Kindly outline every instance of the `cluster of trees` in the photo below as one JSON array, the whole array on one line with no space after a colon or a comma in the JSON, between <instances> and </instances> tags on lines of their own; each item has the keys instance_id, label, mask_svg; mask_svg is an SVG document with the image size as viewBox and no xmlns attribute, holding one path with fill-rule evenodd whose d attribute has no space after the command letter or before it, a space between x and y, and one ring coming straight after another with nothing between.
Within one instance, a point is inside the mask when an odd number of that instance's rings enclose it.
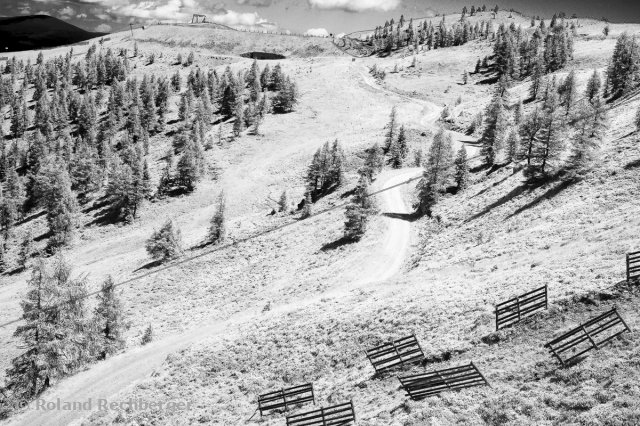
<instances>
[{"instance_id":1,"label":"cluster of trees","mask_svg":"<svg viewBox=\"0 0 640 426\"><path fill-rule=\"evenodd\" d=\"M157 230L155 230L146 242L145 247L149 256L157 262L161 263L175 259L179 257L183 254L181 231L170 218ZM226 237L227 232L226 223L226 199L223 191L218 195L218 201L215 212L211 218L208 230L203 245L213 245L222 244Z\"/></svg>"},{"instance_id":2,"label":"cluster of trees","mask_svg":"<svg viewBox=\"0 0 640 426\"><path fill-rule=\"evenodd\" d=\"M315 153L307 171L306 184L308 197L313 203L322 196L334 190L344 183L345 155L337 139L331 145L328 141L320 148Z\"/></svg>"},{"instance_id":3,"label":"cluster of trees","mask_svg":"<svg viewBox=\"0 0 640 426\"><path fill-rule=\"evenodd\" d=\"M618 37L612 58L607 70L607 77L605 83L604 96L618 97L623 94L626 93L640 85L640 45L636 37L623 33Z\"/></svg>"},{"instance_id":4,"label":"cluster of trees","mask_svg":"<svg viewBox=\"0 0 640 426\"><path fill-rule=\"evenodd\" d=\"M573 35L575 31L574 23L569 24L555 15L547 29L544 19L531 35L513 23L509 26L501 24L496 34L494 46L494 62L493 67L499 76L507 80L520 80L530 75L535 81L539 81L544 74L556 71L564 67L573 55ZM480 71L484 64L479 60L476 66L476 72Z\"/></svg>"},{"instance_id":5,"label":"cluster of trees","mask_svg":"<svg viewBox=\"0 0 640 426\"><path fill-rule=\"evenodd\" d=\"M122 302L115 290L113 280L109 277L103 283L92 312L88 308L86 279L71 279L71 267L59 256L52 265L47 265L41 257L35 263L28 285L28 291L22 303L23 313L23 323L17 327L14 335L21 339L23 352L11 361L11 365L6 371L5 383L0 389L0 419L10 414L9 407L32 400L60 379L77 371L90 362L103 359L123 349L125 344L122 334L125 328Z\"/></svg>"},{"instance_id":6,"label":"cluster of trees","mask_svg":"<svg viewBox=\"0 0 640 426\"><path fill-rule=\"evenodd\" d=\"M451 134L441 128L434 137L428 153L424 167L424 174L418 185L418 208L421 213L432 217L434 207L449 187L454 184L458 191L466 189L469 183L469 173L466 149L463 145L455 156L453 146Z\"/></svg>"},{"instance_id":7,"label":"cluster of trees","mask_svg":"<svg viewBox=\"0 0 640 426\"><path fill-rule=\"evenodd\" d=\"M480 139L482 155L489 166L499 163L526 161L526 175L532 178L544 178L562 165L577 173L582 173L589 167L589 163L600 142L607 125L606 111L602 94L602 79L595 69L589 80L583 97L578 97L575 72L571 72L559 83L555 77L542 81L540 91L540 101L529 114L524 114L522 102L515 103L510 109L502 95L503 90L499 87L484 114L484 125ZM567 149L571 150L570 155L566 157Z\"/></svg>"},{"instance_id":8,"label":"cluster of trees","mask_svg":"<svg viewBox=\"0 0 640 426\"><path fill-rule=\"evenodd\" d=\"M135 219L143 202L152 198L193 191L209 168L205 161L204 150L213 144L208 134L214 121L235 118L233 128L235 136L251 126L256 134L266 114L291 112L296 106L298 94L296 85L280 66L260 68L255 60L250 68L234 73L229 67L221 74L196 68L190 70L184 87L180 71L168 78L145 74L141 79L129 77L130 65L127 51L97 50L94 44L80 60L73 58L73 49L63 56L47 60L40 53L35 64L12 59L7 63L0 81L0 124L4 124L5 113L8 109L10 135L0 134L0 227L4 239L0 244L0 265L4 264L6 243L14 224L35 208L45 208L50 229L49 248L53 251L68 243L77 224L78 200L83 201L95 194L103 194L108 204L109 219L128 222ZM178 111L180 125L174 136L173 147L167 154L165 167L155 185L150 174L148 155L153 136L165 130L167 116L171 109L170 98L179 94ZM221 124L219 139L224 138Z\"/></svg>"},{"instance_id":9,"label":"cluster of trees","mask_svg":"<svg viewBox=\"0 0 640 426\"><path fill-rule=\"evenodd\" d=\"M470 41L478 39L486 39L495 32L491 21L482 21L472 24L464 18L464 14L462 19L449 26L445 21L444 15L442 20L434 25L432 21L424 21L416 26L411 18L408 22L402 15L397 23L393 18L382 26L377 27L372 35L367 37L365 41L367 45L372 46L375 53L384 54L406 47L411 47L417 52L421 46L429 50L462 45ZM474 15L477 10L472 7ZM485 5L482 10L486 10Z\"/></svg>"},{"instance_id":10,"label":"cluster of trees","mask_svg":"<svg viewBox=\"0 0 640 426\"><path fill-rule=\"evenodd\" d=\"M384 153L389 155L388 163L394 168L401 168L404 164L409 152L408 142L404 125L398 127L397 118L397 112L396 107L393 107L390 116L386 129L385 139L383 149Z\"/></svg>"}]
</instances>

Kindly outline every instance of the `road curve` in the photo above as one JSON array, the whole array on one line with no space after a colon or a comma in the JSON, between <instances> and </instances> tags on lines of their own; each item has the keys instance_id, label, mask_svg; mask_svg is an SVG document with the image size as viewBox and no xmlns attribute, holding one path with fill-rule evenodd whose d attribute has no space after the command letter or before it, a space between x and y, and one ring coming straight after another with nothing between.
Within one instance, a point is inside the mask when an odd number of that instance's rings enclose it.
<instances>
[{"instance_id":1,"label":"road curve","mask_svg":"<svg viewBox=\"0 0 640 426\"><path fill-rule=\"evenodd\" d=\"M181 350L196 342L207 339L214 344L220 341L214 337L231 337L238 325L259 317L264 303L239 313L228 319L204 324L181 333L164 337L145 346L132 348L123 353L93 365L88 369L66 379L44 393L41 398L46 401L85 401L91 396L95 406L98 399L112 400L122 392L136 383L151 376L154 370L161 367L168 355ZM358 262L363 272L357 280L314 297L294 300L286 304L273 306L270 315L275 315L301 309L326 298L348 296L354 288L375 284L387 280L400 271L410 244L411 230L409 222L400 218L385 217L386 227L382 242L362 259L351 260L346 263ZM8 425L50 426L57 425L74 425L79 424L93 412L89 411L43 411L31 407L9 419ZM403 192L404 186L399 186L378 195L382 213L409 214L410 210L404 201ZM374 185L373 191L399 184L409 179L420 175L422 169L406 169L398 171L389 171L382 174Z\"/></svg>"}]
</instances>

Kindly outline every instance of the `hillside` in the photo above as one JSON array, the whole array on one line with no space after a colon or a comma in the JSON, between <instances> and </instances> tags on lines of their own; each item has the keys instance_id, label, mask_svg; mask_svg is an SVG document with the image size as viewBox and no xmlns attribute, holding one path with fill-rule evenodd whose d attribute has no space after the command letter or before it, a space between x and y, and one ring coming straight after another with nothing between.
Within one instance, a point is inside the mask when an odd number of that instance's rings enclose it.
<instances>
[{"instance_id":1,"label":"hillside","mask_svg":"<svg viewBox=\"0 0 640 426\"><path fill-rule=\"evenodd\" d=\"M255 32L246 32L214 27L209 25L188 25L172 26L170 30L161 25L153 25L136 34L136 40L164 47L176 47L205 49L212 53L237 56L250 52L261 52L274 53L290 57L339 56L343 54L335 47L330 38L312 37L305 37L297 35L285 35Z\"/></svg>"},{"instance_id":2,"label":"hillside","mask_svg":"<svg viewBox=\"0 0 640 426\"><path fill-rule=\"evenodd\" d=\"M127 49L131 78L181 76L184 83L195 70L216 70L217 75L239 75L254 62L239 55L249 52L278 53L288 58L280 61L260 61L259 67L278 65L297 85L299 101L291 113L266 115L259 131L244 130L232 138L233 119L214 113L206 134L214 142L202 153L208 168L193 192L145 201L132 224L102 220L103 188L81 200L77 236L61 253L73 264L73 277L88 276L88 291L97 290L107 275L127 284L117 288L125 307L127 350L91 364L44 391L42 399L68 401L94 399L192 402L190 410L43 411L23 409L2 424L239 424L284 425L285 413L277 412L261 418L255 413L258 394L313 381L317 408L353 400L359 425L522 424L636 424L640 419L638 408L639 290L625 282L624 254L639 249L637 230L640 226L640 144L633 120L640 103L637 93L605 105L609 119L592 167L579 179L566 179L560 174L536 181L526 177L524 160L485 167L476 132L467 131L470 124L489 104L497 88L481 73L472 73L463 85L463 71L473 71L477 61L494 54L491 41L480 39L458 46L410 53L407 48L385 57L352 58L338 49L330 39L241 32L201 25L154 25L134 32L113 33L98 51ZM364 349L414 333L427 356L424 365L403 369L400 376L475 362L491 385L410 402L394 374L376 378ZM352 196L369 147L383 144L392 107L406 132L409 154L401 168L386 167L373 181L369 192L392 188L375 196L375 212L361 241L344 242L344 204ZM416 215L417 181L426 166L415 159L427 154L440 127L446 128L455 150L465 145L469 159L469 187L442 193L431 217ZM561 368L543 346L548 340L615 305L632 330L570 368ZM602 36L603 22L582 20L577 26L573 58L547 78L561 80L575 70L577 94L582 97L593 71L605 72L620 33L640 34L640 25L610 24L610 35ZM308 167L317 149L337 139L345 152L344 181L336 190L314 201L312 217L304 219L296 205L306 196ZM549 285L550 309L506 331L494 332L494 304L543 285ZM146 160L152 183L160 182L169 153L182 129L179 107L183 92L171 92L165 127L150 137ZM185 254L168 268L152 262L145 248L145 240L170 217L181 230ZM17 268L3 273L0 288L0 324L19 317L30 271ZM48 236L46 213L37 209L16 224L8 241L7 260L15 264L20 236L31 229L37 248L44 249ZM219 246L202 245L222 190L226 193L227 242ZM0 328L0 385L7 366L22 351L13 326ZM509 112L528 95L532 78L512 81L502 97ZM530 24L527 17L500 11L495 22ZM525 116L545 107L542 98L523 103ZM278 212L278 199L286 189L290 212ZM15 58L35 62L37 51L17 53ZM154 341L142 346L141 337L151 324ZM45 60L68 53L66 48L45 51ZM87 55L88 45L73 48L77 60ZM369 72L374 66L387 74L381 80ZM190 54L194 55L193 65L176 62ZM3 120L3 134L11 134L10 119ZM99 120L108 120L104 99ZM446 122L441 113L446 106L451 110ZM34 96L34 85L28 85L27 98ZM460 16L448 15L445 20L452 23ZM132 57L135 42L140 54Z\"/></svg>"},{"instance_id":3,"label":"hillside","mask_svg":"<svg viewBox=\"0 0 640 426\"><path fill-rule=\"evenodd\" d=\"M0 37L2 50L5 52L13 52L40 49L72 44L98 37L106 35L102 33L89 32L56 18L46 15L34 15L30 16L24 16L4 18L0 18Z\"/></svg>"}]
</instances>

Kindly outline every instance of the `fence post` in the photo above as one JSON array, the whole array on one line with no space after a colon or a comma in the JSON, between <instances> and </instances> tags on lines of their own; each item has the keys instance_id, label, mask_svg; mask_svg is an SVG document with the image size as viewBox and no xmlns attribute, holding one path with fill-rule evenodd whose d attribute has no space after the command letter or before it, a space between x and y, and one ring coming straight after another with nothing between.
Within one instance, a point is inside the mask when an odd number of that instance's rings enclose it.
<instances>
[{"instance_id":1,"label":"fence post","mask_svg":"<svg viewBox=\"0 0 640 426\"><path fill-rule=\"evenodd\" d=\"M498 308L496 304L495 311L495 315L496 327L496 331L500 330L499 329L499 322Z\"/></svg>"},{"instance_id":2,"label":"fence post","mask_svg":"<svg viewBox=\"0 0 640 426\"><path fill-rule=\"evenodd\" d=\"M548 309L548 285L545 285L545 309Z\"/></svg>"},{"instance_id":3,"label":"fence post","mask_svg":"<svg viewBox=\"0 0 640 426\"><path fill-rule=\"evenodd\" d=\"M630 281L630 256L628 252L626 255L626 269L627 283L631 282Z\"/></svg>"}]
</instances>

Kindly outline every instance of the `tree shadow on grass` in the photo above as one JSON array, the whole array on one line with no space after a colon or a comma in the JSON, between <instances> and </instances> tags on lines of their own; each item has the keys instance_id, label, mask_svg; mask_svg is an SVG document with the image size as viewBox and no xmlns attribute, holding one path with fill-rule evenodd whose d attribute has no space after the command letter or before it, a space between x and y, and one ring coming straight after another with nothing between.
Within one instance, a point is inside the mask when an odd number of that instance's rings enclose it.
<instances>
[{"instance_id":1,"label":"tree shadow on grass","mask_svg":"<svg viewBox=\"0 0 640 426\"><path fill-rule=\"evenodd\" d=\"M542 201L546 199L552 199L564 191L571 186L577 183L578 179L571 179L569 180L561 181L561 182L548 189L545 193L540 195L530 202L519 208L510 215L509 214L508 219L513 217L519 214L536 206Z\"/></svg>"},{"instance_id":2,"label":"tree shadow on grass","mask_svg":"<svg viewBox=\"0 0 640 426\"><path fill-rule=\"evenodd\" d=\"M490 212L494 209L503 205L517 197L523 194L527 188L528 184L523 184L511 190L508 194L501 197L496 201L490 204L481 211L467 219L464 223L468 223L485 215Z\"/></svg>"},{"instance_id":3,"label":"tree shadow on grass","mask_svg":"<svg viewBox=\"0 0 640 426\"><path fill-rule=\"evenodd\" d=\"M320 251L325 252L333 250L349 244L355 243L356 241L350 238L344 236L339 239L335 241L326 244L321 247Z\"/></svg>"},{"instance_id":4,"label":"tree shadow on grass","mask_svg":"<svg viewBox=\"0 0 640 426\"><path fill-rule=\"evenodd\" d=\"M36 213L30 215L18 221L13 225L15 226L19 226L46 215L46 211L43 210Z\"/></svg>"},{"instance_id":5,"label":"tree shadow on grass","mask_svg":"<svg viewBox=\"0 0 640 426\"><path fill-rule=\"evenodd\" d=\"M149 262L139 267L138 269L134 270L134 273L137 272L144 270L148 270L159 266L162 265L163 261L161 260L155 260L150 262Z\"/></svg>"},{"instance_id":6,"label":"tree shadow on grass","mask_svg":"<svg viewBox=\"0 0 640 426\"><path fill-rule=\"evenodd\" d=\"M624 166L625 170L629 170L640 167L640 159L636 159L628 163Z\"/></svg>"},{"instance_id":7,"label":"tree shadow on grass","mask_svg":"<svg viewBox=\"0 0 640 426\"><path fill-rule=\"evenodd\" d=\"M415 211L411 213L382 213L382 217L383 216L395 219L403 220L409 222L414 222L422 217L422 215L417 211Z\"/></svg>"}]
</instances>

